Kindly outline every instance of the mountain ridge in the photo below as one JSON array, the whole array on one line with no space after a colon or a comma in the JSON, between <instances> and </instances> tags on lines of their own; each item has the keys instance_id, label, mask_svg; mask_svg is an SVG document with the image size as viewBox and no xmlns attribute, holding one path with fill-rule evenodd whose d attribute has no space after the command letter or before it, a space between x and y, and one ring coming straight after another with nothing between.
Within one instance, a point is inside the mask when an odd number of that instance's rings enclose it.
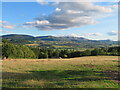
<instances>
[{"instance_id":1,"label":"mountain ridge","mask_svg":"<svg viewBox=\"0 0 120 90\"><path fill-rule=\"evenodd\" d=\"M63 49L61 48L70 49L75 48L73 49L82 48L94 48L105 47L114 45L118 45L118 42L117 41L105 40L92 40L81 37L69 37L71 36L67 37L69 36L62 37L50 36L51 35L45 36L35 36L37 37L29 35L17 34L9 34L7 35L3 35L2 36L1 35L2 39L6 39L8 40L12 43L16 44L29 45L29 46L34 44L35 45L40 46L38 47L57 48Z\"/></svg>"},{"instance_id":2,"label":"mountain ridge","mask_svg":"<svg viewBox=\"0 0 120 90\"><path fill-rule=\"evenodd\" d=\"M83 37L79 37L67 36L54 36L50 35L42 36L35 36L23 34L9 34L5 35L1 35L0 37L4 38L5 36L5 38L8 37L10 38L10 36L14 37L15 36L26 36L36 38L49 37L62 38L74 38L75 39L76 38L89 40L98 41L115 41L113 40L108 39L102 40L98 40L88 39Z\"/></svg>"}]
</instances>

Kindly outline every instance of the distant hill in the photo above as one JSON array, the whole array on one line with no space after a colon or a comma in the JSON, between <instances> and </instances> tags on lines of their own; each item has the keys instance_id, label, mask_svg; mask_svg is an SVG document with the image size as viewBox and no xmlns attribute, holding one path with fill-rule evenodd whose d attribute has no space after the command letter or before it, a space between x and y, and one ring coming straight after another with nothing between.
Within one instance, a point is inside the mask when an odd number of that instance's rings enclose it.
<instances>
[{"instance_id":1,"label":"distant hill","mask_svg":"<svg viewBox=\"0 0 120 90\"><path fill-rule=\"evenodd\" d=\"M34 40L35 38L35 37L28 35L19 35L15 34L11 34L9 35L3 35L2 38L5 39L15 39L13 40L17 39L21 39L30 40Z\"/></svg>"},{"instance_id":2,"label":"distant hill","mask_svg":"<svg viewBox=\"0 0 120 90\"><path fill-rule=\"evenodd\" d=\"M117 45L118 43L117 41L105 40L91 40L81 37L69 37L71 36L63 37L47 36L38 36L36 37L28 35L24 35L12 34L8 34L10 35L6 35L0 36L4 39L6 39L13 43L17 44L28 45L28 43L30 47L30 44L36 44L40 47L54 48L58 48L60 49L64 48L65 50L65 48L69 49L73 49L86 48L96 48L108 46Z\"/></svg>"}]
</instances>

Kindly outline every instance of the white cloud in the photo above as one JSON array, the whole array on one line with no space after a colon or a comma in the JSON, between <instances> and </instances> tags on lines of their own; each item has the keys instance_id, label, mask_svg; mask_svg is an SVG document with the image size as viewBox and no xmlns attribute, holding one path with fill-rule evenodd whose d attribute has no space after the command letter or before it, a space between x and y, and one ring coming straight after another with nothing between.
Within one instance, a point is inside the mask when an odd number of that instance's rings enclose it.
<instances>
[{"instance_id":1,"label":"white cloud","mask_svg":"<svg viewBox=\"0 0 120 90\"><path fill-rule=\"evenodd\" d=\"M67 36L74 37L80 37L80 35L76 34L71 34Z\"/></svg>"},{"instance_id":2,"label":"white cloud","mask_svg":"<svg viewBox=\"0 0 120 90\"><path fill-rule=\"evenodd\" d=\"M57 13L58 12L62 10L60 8L56 8Z\"/></svg>"},{"instance_id":3,"label":"white cloud","mask_svg":"<svg viewBox=\"0 0 120 90\"><path fill-rule=\"evenodd\" d=\"M30 23L27 22L23 25L27 25L30 26L28 25L35 27L40 30L60 30L72 28L79 27L83 26L88 25L96 24L97 23L96 18L103 16L108 13L111 13L113 11L111 7L103 6L99 6L94 4L90 2L83 3L81 2L60 2L53 5L56 7L57 7L55 12L47 16L42 16L41 18L41 16L36 19L37 20ZM45 22L44 23L44 24L41 23ZM35 23L38 22L40 23Z\"/></svg>"},{"instance_id":4,"label":"white cloud","mask_svg":"<svg viewBox=\"0 0 120 90\"><path fill-rule=\"evenodd\" d=\"M14 25L3 25L2 28L13 29L14 27Z\"/></svg>"},{"instance_id":5,"label":"white cloud","mask_svg":"<svg viewBox=\"0 0 120 90\"><path fill-rule=\"evenodd\" d=\"M0 33L14 33L10 31L0 30Z\"/></svg>"},{"instance_id":6,"label":"white cloud","mask_svg":"<svg viewBox=\"0 0 120 90\"><path fill-rule=\"evenodd\" d=\"M0 27L3 28L10 29L14 29L15 27L15 25L11 25L9 22L5 21L0 21Z\"/></svg>"},{"instance_id":7,"label":"white cloud","mask_svg":"<svg viewBox=\"0 0 120 90\"><path fill-rule=\"evenodd\" d=\"M49 3L44 0L36 0L36 2L40 3L42 5L47 5Z\"/></svg>"},{"instance_id":8,"label":"white cloud","mask_svg":"<svg viewBox=\"0 0 120 90\"><path fill-rule=\"evenodd\" d=\"M45 25L49 24L49 21L45 20L37 21L39 20L32 22L26 22L25 25L38 25L36 24L41 25Z\"/></svg>"},{"instance_id":9,"label":"white cloud","mask_svg":"<svg viewBox=\"0 0 120 90\"><path fill-rule=\"evenodd\" d=\"M76 14L85 13L83 11L79 11L71 10L67 10L67 13L72 14Z\"/></svg>"},{"instance_id":10,"label":"white cloud","mask_svg":"<svg viewBox=\"0 0 120 90\"><path fill-rule=\"evenodd\" d=\"M1 33L3 30L0 30Z\"/></svg>"},{"instance_id":11,"label":"white cloud","mask_svg":"<svg viewBox=\"0 0 120 90\"><path fill-rule=\"evenodd\" d=\"M83 34L79 34L71 33L73 34L65 35L60 35L58 36L63 36L76 37L87 37L87 38L92 36L96 37L97 36L102 36L102 34L100 33L91 33Z\"/></svg>"},{"instance_id":12,"label":"white cloud","mask_svg":"<svg viewBox=\"0 0 120 90\"><path fill-rule=\"evenodd\" d=\"M49 24L49 21L45 20L41 20L43 21L36 21L37 25L38 24L46 25Z\"/></svg>"},{"instance_id":13,"label":"white cloud","mask_svg":"<svg viewBox=\"0 0 120 90\"><path fill-rule=\"evenodd\" d=\"M115 36L119 34L120 34L120 31L112 31L107 33L109 34L107 35L111 36Z\"/></svg>"},{"instance_id":14,"label":"white cloud","mask_svg":"<svg viewBox=\"0 0 120 90\"><path fill-rule=\"evenodd\" d=\"M112 8L118 8L118 5L113 5Z\"/></svg>"},{"instance_id":15,"label":"white cloud","mask_svg":"<svg viewBox=\"0 0 120 90\"><path fill-rule=\"evenodd\" d=\"M102 36L102 34L100 33L88 33L84 36Z\"/></svg>"},{"instance_id":16,"label":"white cloud","mask_svg":"<svg viewBox=\"0 0 120 90\"><path fill-rule=\"evenodd\" d=\"M111 3L115 2L119 2L119 0L45 0L43 1L52 2L58 2L56 3L63 2L113 2ZM40 1L41 1L42 0L40 0Z\"/></svg>"},{"instance_id":17,"label":"white cloud","mask_svg":"<svg viewBox=\"0 0 120 90\"><path fill-rule=\"evenodd\" d=\"M72 33L73 34L65 35L58 35L55 37L85 37L83 35Z\"/></svg>"}]
</instances>

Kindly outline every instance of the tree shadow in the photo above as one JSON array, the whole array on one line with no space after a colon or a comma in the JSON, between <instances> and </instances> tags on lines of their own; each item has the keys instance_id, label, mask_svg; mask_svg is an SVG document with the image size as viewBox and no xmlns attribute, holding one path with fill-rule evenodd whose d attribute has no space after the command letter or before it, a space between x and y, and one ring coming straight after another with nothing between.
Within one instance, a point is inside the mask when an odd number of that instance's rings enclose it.
<instances>
[{"instance_id":1,"label":"tree shadow","mask_svg":"<svg viewBox=\"0 0 120 90\"><path fill-rule=\"evenodd\" d=\"M119 79L119 75L118 71L82 71L68 70L61 71L53 70L52 71L50 70L46 71L29 71L43 76L42 78L47 79L45 78L50 79L54 79L55 77L59 79L72 80L86 81L90 81L105 80L116 80L120 81ZM81 78L76 78L76 77L80 77ZM49 77L51 78L48 78ZM73 78L75 79L72 79Z\"/></svg>"},{"instance_id":2,"label":"tree shadow","mask_svg":"<svg viewBox=\"0 0 120 90\"><path fill-rule=\"evenodd\" d=\"M81 82L90 81L108 80L114 80L119 82L120 81L119 76L119 75L118 71L113 70L115 71L88 71L72 70L66 70L62 71L54 70L48 70L46 71L29 71L29 73L23 73L7 72L3 72L2 80L3 79L8 79L15 80L21 82L28 80L41 80L56 81L62 80L73 81L77 81ZM14 83L8 82L9 85L13 86L17 83L12 82ZM5 84L4 81L3 84Z\"/></svg>"},{"instance_id":3,"label":"tree shadow","mask_svg":"<svg viewBox=\"0 0 120 90\"><path fill-rule=\"evenodd\" d=\"M6 79L10 78L13 79L11 78L16 79L29 79L27 80L32 79L49 79L53 80L51 79L57 79L55 78L60 79L73 78L77 77L81 77L81 79L84 79L86 76L89 80L90 77L91 79L95 77L96 78L97 76L99 81L99 78L103 79L118 80L119 80L118 75L119 77L119 72L114 70L115 71L87 71L71 70L66 70L62 71L54 70L48 70L46 71L29 71L29 73L22 73L8 72L4 72L3 71L2 76L3 74L2 79Z\"/></svg>"}]
</instances>

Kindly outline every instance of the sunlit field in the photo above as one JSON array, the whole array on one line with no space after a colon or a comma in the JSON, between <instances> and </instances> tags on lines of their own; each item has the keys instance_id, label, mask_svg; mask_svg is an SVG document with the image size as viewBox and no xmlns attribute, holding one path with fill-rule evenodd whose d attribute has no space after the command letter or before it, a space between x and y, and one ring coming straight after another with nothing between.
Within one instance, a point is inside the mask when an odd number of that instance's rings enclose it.
<instances>
[{"instance_id":1,"label":"sunlit field","mask_svg":"<svg viewBox=\"0 0 120 90\"><path fill-rule=\"evenodd\" d=\"M3 77L2 75L3 81L3 86L1 87L12 88L118 88L118 82L119 84L118 75L118 66L119 68L118 61L118 57L116 56L93 56L89 57L85 57L66 59L21 59L3 60L2 63L2 67Z\"/></svg>"}]
</instances>

